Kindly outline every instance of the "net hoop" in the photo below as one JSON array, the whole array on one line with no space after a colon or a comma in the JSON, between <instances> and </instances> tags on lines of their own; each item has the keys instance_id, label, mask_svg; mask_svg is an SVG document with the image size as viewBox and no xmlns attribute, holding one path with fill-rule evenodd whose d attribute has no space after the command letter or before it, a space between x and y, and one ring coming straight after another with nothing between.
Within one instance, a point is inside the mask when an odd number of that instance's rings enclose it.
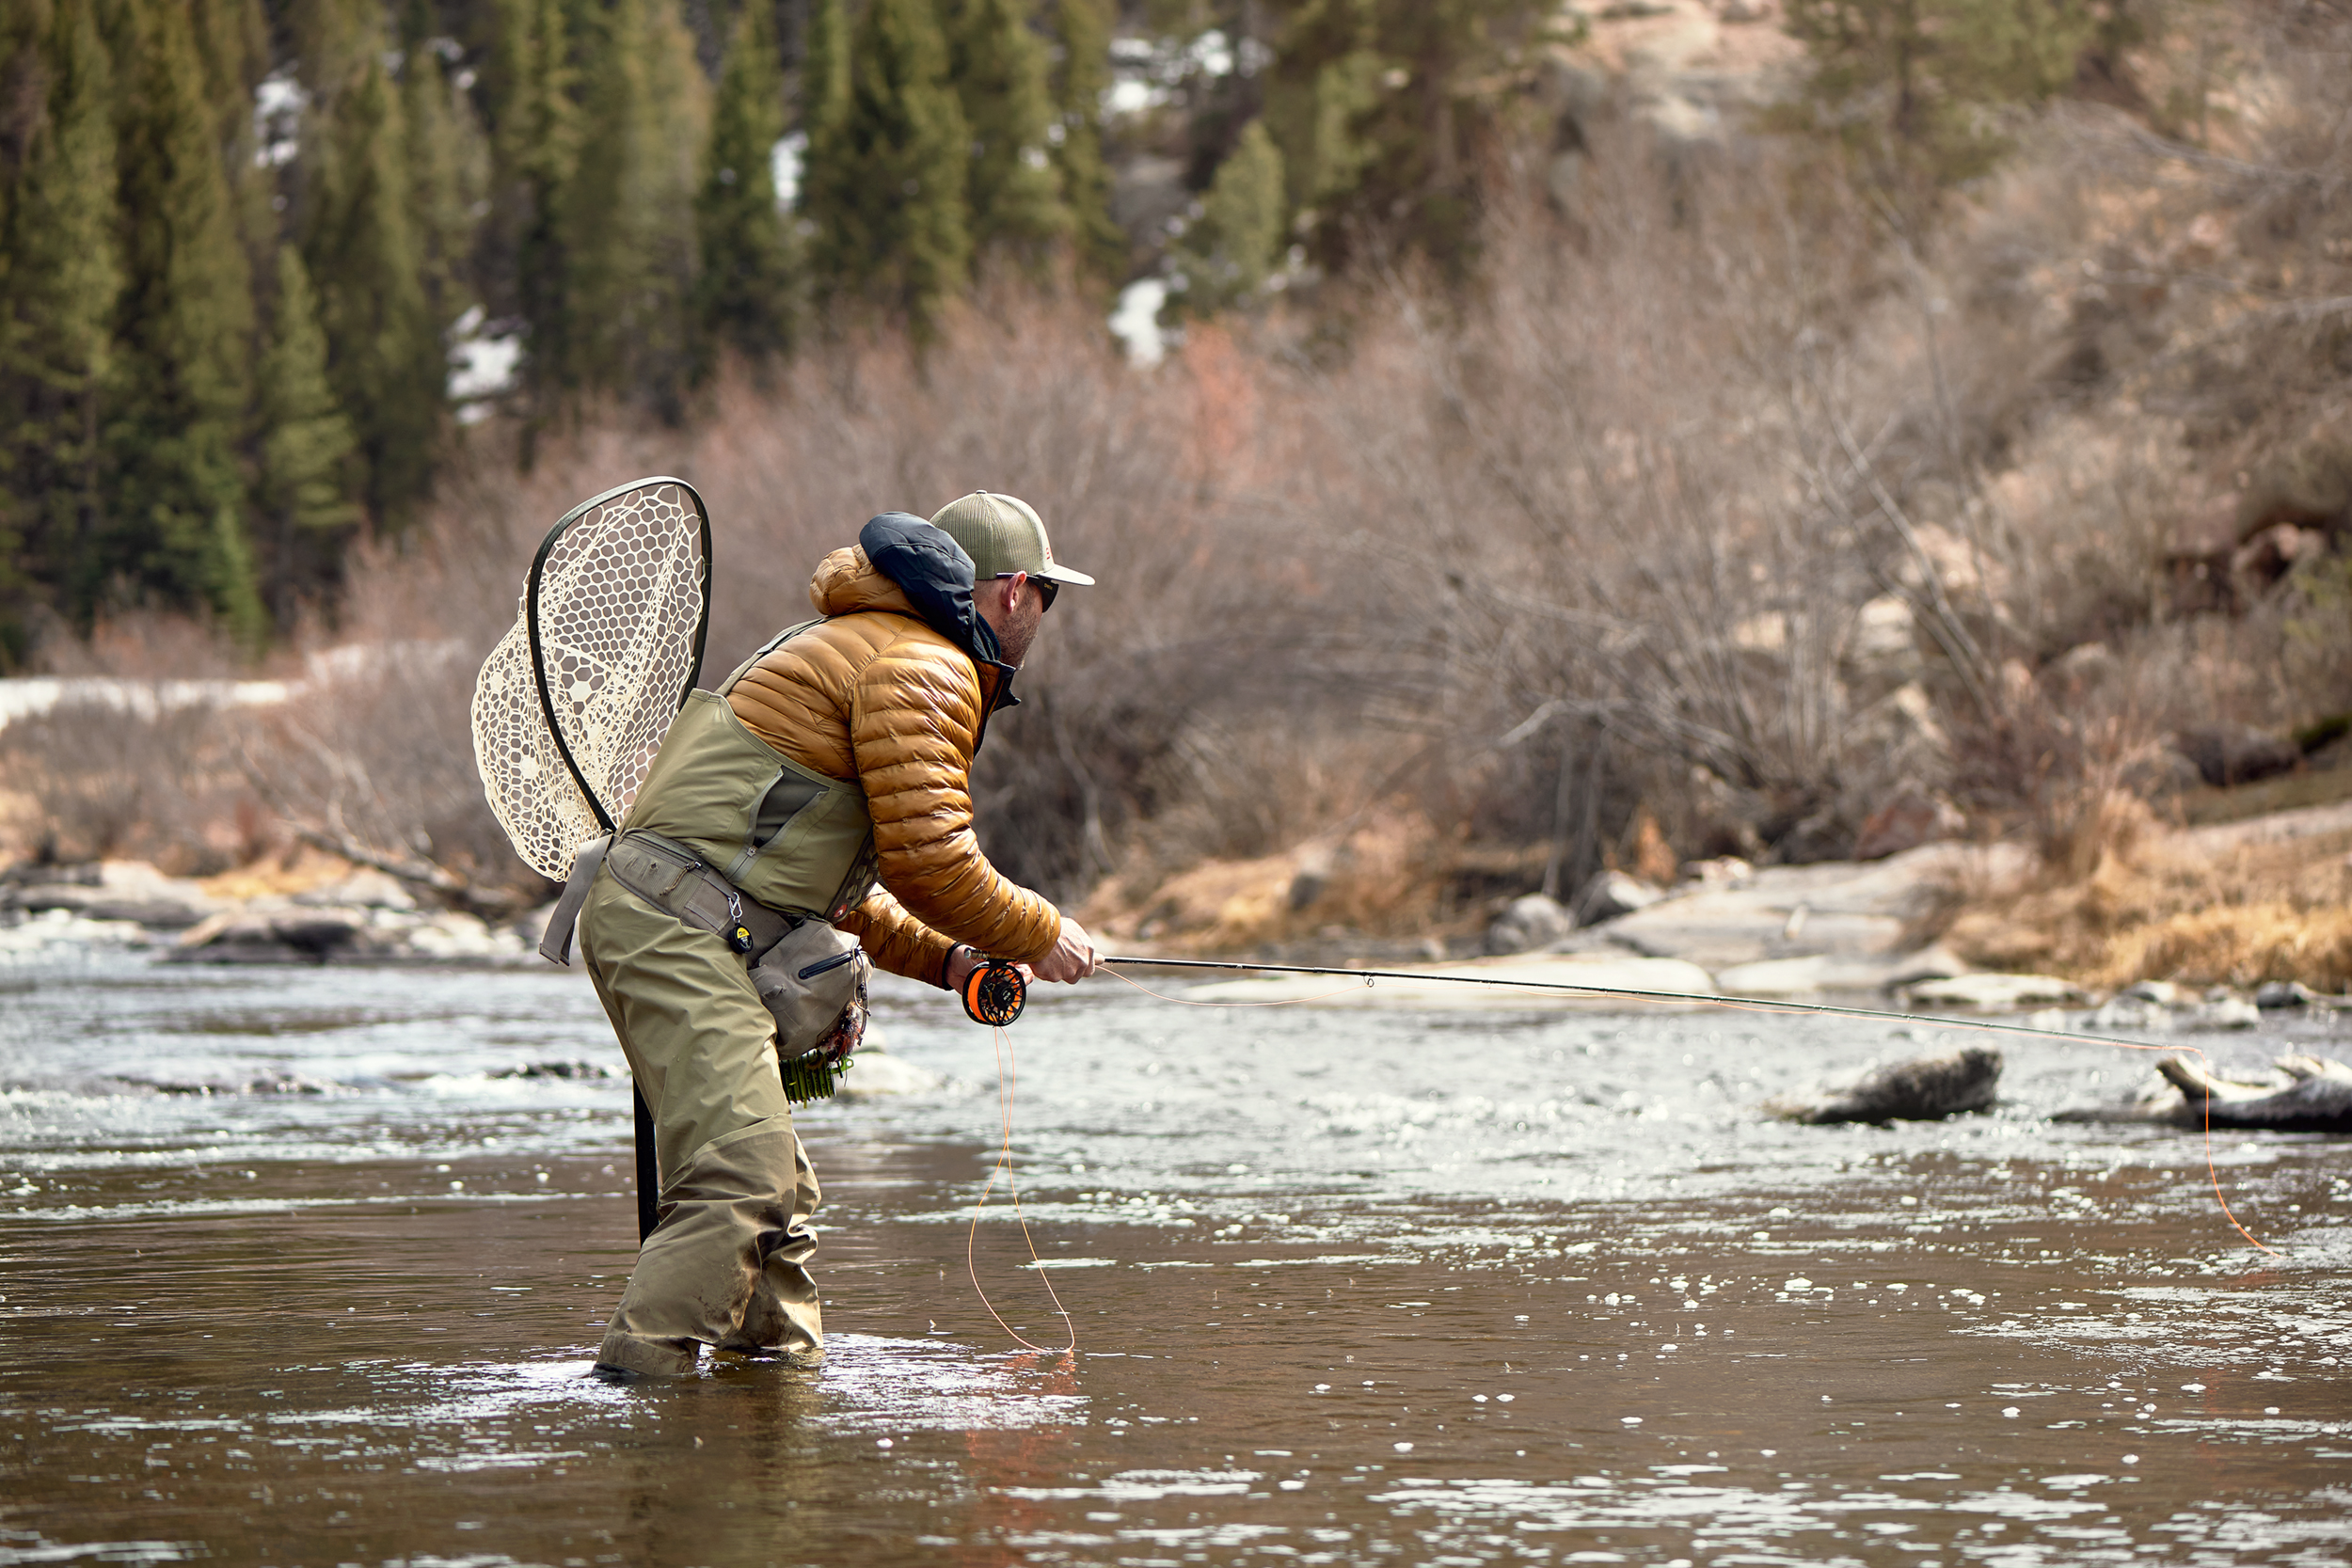
<instances>
[{"instance_id":1,"label":"net hoop","mask_svg":"<svg viewBox=\"0 0 2352 1568\"><path fill-rule=\"evenodd\" d=\"M551 528L533 558L515 623L485 660L476 686L472 713L477 763L492 810L519 857L551 880L565 879L579 845L612 831L633 799L675 714L699 681L708 626L711 573L710 524L706 505L691 484L671 476L654 476L612 488L572 508Z\"/></svg>"}]
</instances>

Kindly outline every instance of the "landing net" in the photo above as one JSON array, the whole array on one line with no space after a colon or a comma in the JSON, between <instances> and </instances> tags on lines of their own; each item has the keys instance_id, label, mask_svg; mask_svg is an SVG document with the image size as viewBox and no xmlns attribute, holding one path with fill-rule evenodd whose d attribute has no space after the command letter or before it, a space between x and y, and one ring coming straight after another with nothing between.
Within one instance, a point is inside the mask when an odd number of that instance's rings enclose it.
<instances>
[{"instance_id":1,"label":"landing net","mask_svg":"<svg viewBox=\"0 0 2352 1568\"><path fill-rule=\"evenodd\" d=\"M516 622L481 668L472 707L475 753L491 809L519 857L551 880L567 878L578 846L611 830L633 799L677 710L698 677L708 615L709 525L700 496L682 480L647 478L602 494L573 509L551 530L533 562Z\"/></svg>"}]
</instances>

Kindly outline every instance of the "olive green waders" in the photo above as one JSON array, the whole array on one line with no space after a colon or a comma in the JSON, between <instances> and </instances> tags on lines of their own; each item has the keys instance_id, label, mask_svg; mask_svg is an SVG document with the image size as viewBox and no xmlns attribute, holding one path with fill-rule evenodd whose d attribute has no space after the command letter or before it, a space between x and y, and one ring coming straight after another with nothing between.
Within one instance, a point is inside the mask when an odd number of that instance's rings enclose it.
<instances>
[{"instance_id":1,"label":"olive green waders","mask_svg":"<svg viewBox=\"0 0 2352 1568\"><path fill-rule=\"evenodd\" d=\"M598 1364L638 1373L679 1376L694 1370L701 1346L813 1359L822 1351L821 1306L806 1265L818 1243L810 1220L821 1194L793 1126L775 1055L775 1024L738 956L720 936L689 926L619 886L608 869L598 875L582 910L579 931L585 963L654 1119L660 1188L658 1226L644 1241L597 1354Z\"/></svg>"}]
</instances>

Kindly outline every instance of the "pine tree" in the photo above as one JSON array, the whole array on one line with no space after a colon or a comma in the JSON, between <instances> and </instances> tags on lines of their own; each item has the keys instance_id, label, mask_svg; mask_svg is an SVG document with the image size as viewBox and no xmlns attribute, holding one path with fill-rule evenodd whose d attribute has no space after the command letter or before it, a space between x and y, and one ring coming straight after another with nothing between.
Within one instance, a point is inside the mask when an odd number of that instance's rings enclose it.
<instances>
[{"instance_id":1,"label":"pine tree","mask_svg":"<svg viewBox=\"0 0 2352 1568\"><path fill-rule=\"evenodd\" d=\"M769 0L748 0L729 48L713 113L709 149L696 211L701 267L695 291L702 372L707 374L723 344L758 362L788 351L792 334L792 267L784 218L777 202L771 158L786 124L783 77Z\"/></svg>"},{"instance_id":2,"label":"pine tree","mask_svg":"<svg viewBox=\"0 0 2352 1568\"><path fill-rule=\"evenodd\" d=\"M300 595L332 581L341 539L331 537L358 520L358 510L350 500L352 467L358 442L328 384L326 339L318 323L317 303L297 249L286 245L278 249L276 267L277 294L272 324L258 379L260 430L256 506L267 528L273 560L268 574L271 606L280 625L291 621Z\"/></svg>"},{"instance_id":3,"label":"pine tree","mask_svg":"<svg viewBox=\"0 0 2352 1568\"><path fill-rule=\"evenodd\" d=\"M564 307L570 318L565 376L570 387L624 393L675 420L692 363L691 293L696 267L694 214L695 166L707 140L707 94L675 0L612 0L582 95L583 136L576 172L564 193L560 230L566 265Z\"/></svg>"},{"instance_id":4,"label":"pine tree","mask_svg":"<svg viewBox=\"0 0 2352 1568\"><path fill-rule=\"evenodd\" d=\"M1048 58L1045 44L1031 26L1032 5L1025 0L952 0L947 24L948 65L970 141L967 196L970 238L976 257L999 249L1032 265L1041 261L1048 246L1070 230L1073 220L1061 198L1057 170L1048 154L1055 110L1047 89Z\"/></svg>"},{"instance_id":5,"label":"pine tree","mask_svg":"<svg viewBox=\"0 0 2352 1568\"><path fill-rule=\"evenodd\" d=\"M564 194L577 163L578 123L573 99L572 32L563 0L499 0L499 29L492 62L494 228L487 252L498 276L512 279L513 297L499 304L522 319L524 337L523 378L529 393L530 415L525 427L524 457L530 459L534 433L551 418L563 395L563 377L571 337L562 223Z\"/></svg>"},{"instance_id":6,"label":"pine tree","mask_svg":"<svg viewBox=\"0 0 2352 1568\"><path fill-rule=\"evenodd\" d=\"M265 259L277 244L280 220L273 205L275 182L269 169L257 164L254 92L270 69L269 26L261 0L184 0L190 7L199 50L204 63L205 92L212 106L239 233L249 259Z\"/></svg>"},{"instance_id":7,"label":"pine tree","mask_svg":"<svg viewBox=\"0 0 2352 1568\"><path fill-rule=\"evenodd\" d=\"M812 148L806 214L813 226L813 269L821 287L837 295L860 296L908 321L919 340L931 335L942 305L961 290L968 274L970 244L965 191L969 139L946 71L946 49L929 0L869 0L855 32L850 59L850 90L837 131L827 138L823 158Z\"/></svg>"},{"instance_id":8,"label":"pine tree","mask_svg":"<svg viewBox=\"0 0 2352 1568\"><path fill-rule=\"evenodd\" d=\"M1220 166L1203 203L1202 214L1183 235L1179 248L1187 287L1170 301L1187 314L1205 314L1257 293L1270 275L1281 248L1285 205L1282 160L1261 119L1246 127L1232 154Z\"/></svg>"},{"instance_id":9,"label":"pine tree","mask_svg":"<svg viewBox=\"0 0 2352 1568\"><path fill-rule=\"evenodd\" d=\"M1356 125L1379 99L1383 62L1375 48L1375 19L1371 0L1309 0L1292 12L1280 38L1267 92L1265 117L1270 134L1283 154L1293 206L1310 212L1334 201L1344 202L1362 173L1369 150Z\"/></svg>"},{"instance_id":10,"label":"pine tree","mask_svg":"<svg viewBox=\"0 0 2352 1568\"><path fill-rule=\"evenodd\" d=\"M191 20L204 69L207 97L216 117L216 132L225 147L249 146L252 128L252 93L269 68L268 24L259 0L191 0Z\"/></svg>"},{"instance_id":11,"label":"pine tree","mask_svg":"<svg viewBox=\"0 0 2352 1568\"><path fill-rule=\"evenodd\" d=\"M352 415L363 465L362 493L376 526L397 531L411 520L429 487L446 398L445 352L425 294L425 254L411 215L412 190L400 94L386 71L373 17L341 60L347 76L317 82L312 87L319 135L305 155L310 166L302 250L328 345L328 368L338 403Z\"/></svg>"},{"instance_id":12,"label":"pine tree","mask_svg":"<svg viewBox=\"0 0 2352 1568\"><path fill-rule=\"evenodd\" d=\"M1419 250L1458 279L1471 261L1476 237L1479 148L1498 132L1527 55L1549 40L1552 8L1531 0L1310 0L1295 7L1277 47L1276 79L1268 93L1268 119L1290 168L1293 201L1311 206L1311 244L1335 268L1363 244Z\"/></svg>"},{"instance_id":13,"label":"pine tree","mask_svg":"<svg viewBox=\"0 0 2352 1568\"><path fill-rule=\"evenodd\" d=\"M474 301L469 272L478 223L477 210L487 185L486 150L466 97L452 88L439 53L426 36L430 18L417 7L408 24L400 83L412 229L417 235L428 316L437 342L446 343L450 327Z\"/></svg>"},{"instance_id":14,"label":"pine tree","mask_svg":"<svg viewBox=\"0 0 2352 1568\"><path fill-rule=\"evenodd\" d=\"M220 152L219 115L207 98L204 70L187 7L167 0L132 0L121 10L113 56L131 67L121 103L118 149L125 283L119 325L122 395L112 403L103 436L112 492L100 513L84 577L70 589L74 609L86 620L110 585L99 573L169 601L209 603L246 641L260 638L259 604L240 520L246 489L236 450L250 404L254 319L249 270Z\"/></svg>"},{"instance_id":15,"label":"pine tree","mask_svg":"<svg viewBox=\"0 0 2352 1568\"><path fill-rule=\"evenodd\" d=\"M1123 282L1129 266L1130 242L1111 214L1111 179L1103 148L1104 99L1111 85L1109 48L1116 15L1114 0L1056 0L1054 20L1060 55L1052 81L1059 137L1053 140L1052 156L1060 176L1063 200L1071 214L1073 242L1081 268L1110 283Z\"/></svg>"},{"instance_id":16,"label":"pine tree","mask_svg":"<svg viewBox=\"0 0 2352 1568\"><path fill-rule=\"evenodd\" d=\"M809 12L801 78L802 126L809 158L817 158L821 149L828 156L847 119L850 98L851 37L844 0L809 0ZM804 204L809 187L805 177L801 184Z\"/></svg>"},{"instance_id":17,"label":"pine tree","mask_svg":"<svg viewBox=\"0 0 2352 1568\"><path fill-rule=\"evenodd\" d=\"M101 509L99 436L112 353L114 318L122 280L116 234L116 143L112 117L112 69L96 24L94 0L60 0L46 37L27 44L41 50L51 86L27 138L0 228L0 260L6 304L0 315L0 669L16 663L25 654L26 610L54 599L58 587L91 576L85 562Z\"/></svg>"},{"instance_id":18,"label":"pine tree","mask_svg":"<svg viewBox=\"0 0 2352 1568\"><path fill-rule=\"evenodd\" d=\"M1945 188L1985 172L2008 147L2015 109L2049 101L2074 82L2078 58L2098 41L2111 18L2088 0L1790 0L1787 29L1805 46L1812 69L1804 95L1815 123L1855 148L1877 182L1909 213L1923 214Z\"/></svg>"}]
</instances>

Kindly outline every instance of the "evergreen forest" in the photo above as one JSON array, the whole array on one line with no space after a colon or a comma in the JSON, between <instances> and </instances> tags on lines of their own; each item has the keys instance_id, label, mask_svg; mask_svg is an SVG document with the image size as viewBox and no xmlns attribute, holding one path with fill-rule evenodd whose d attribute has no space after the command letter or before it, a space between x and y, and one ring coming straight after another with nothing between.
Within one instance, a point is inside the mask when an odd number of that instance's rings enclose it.
<instances>
[{"instance_id":1,"label":"evergreen forest","mask_svg":"<svg viewBox=\"0 0 2352 1568\"><path fill-rule=\"evenodd\" d=\"M1168 313L1195 318L1260 297L1290 277L1418 255L1458 281L1474 248L1481 189L1513 130L1538 50L1579 33L1579 12L1507 0L13 0L0 41L0 670L20 667L44 633L80 634L121 610L196 611L253 651L336 595L354 539L398 539L417 522L465 421L496 416L528 464L542 435L588 408L616 404L675 426L727 362L769 368L812 340L880 328L929 342L946 302L1003 272L1099 295L1158 269L1181 290ZM1883 0L1797 0L1787 24L1815 53L1820 122L1848 136L1874 83L1933 71L1931 108L1875 138L1915 187L1978 171L1997 150L1984 104L2048 98L2139 25L2136 10L2063 0L1940 0L1923 18ZM1115 214L1111 87L1120 49L1178 120L1179 212Z\"/></svg>"}]
</instances>

